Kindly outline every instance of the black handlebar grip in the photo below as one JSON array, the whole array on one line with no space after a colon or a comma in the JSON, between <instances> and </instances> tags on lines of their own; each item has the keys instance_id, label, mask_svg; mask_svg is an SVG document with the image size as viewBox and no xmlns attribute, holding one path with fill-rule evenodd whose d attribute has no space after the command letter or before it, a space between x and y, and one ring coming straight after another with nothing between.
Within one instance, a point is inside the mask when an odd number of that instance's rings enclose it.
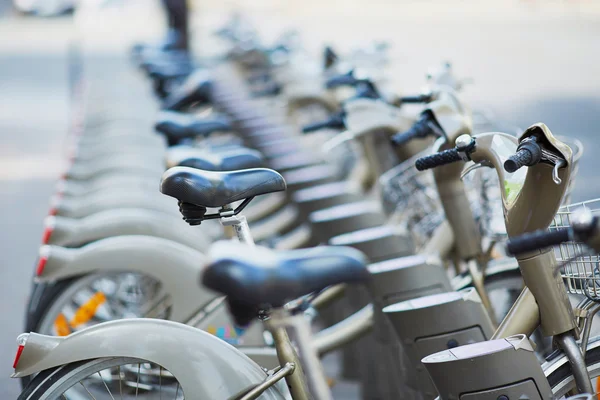
<instances>
[{"instance_id":1,"label":"black handlebar grip","mask_svg":"<svg viewBox=\"0 0 600 400\"><path fill-rule=\"evenodd\" d=\"M531 152L525 149L521 149L507 159L504 163L504 168L507 172L512 173L516 172L519 169L524 166L530 165L533 159Z\"/></svg>"},{"instance_id":2,"label":"black handlebar grip","mask_svg":"<svg viewBox=\"0 0 600 400\"><path fill-rule=\"evenodd\" d=\"M345 75L340 75L329 79L326 83L326 88L331 89L336 88L342 86L355 86L359 81L353 75L349 74L343 74Z\"/></svg>"},{"instance_id":3,"label":"black handlebar grip","mask_svg":"<svg viewBox=\"0 0 600 400\"><path fill-rule=\"evenodd\" d=\"M415 165L418 171L422 171L462 160L462 159L457 149L450 149L438 153L420 158L416 160Z\"/></svg>"},{"instance_id":4,"label":"black handlebar grip","mask_svg":"<svg viewBox=\"0 0 600 400\"><path fill-rule=\"evenodd\" d=\"M323 129L329 128L330 121L328 120L326 121L318 122L310 124L303 126L302 131L304 133L308 133L317 131Z\"/></svg>"},{"instance_id":5,"label":"black handlebar grip","mask_svg":"<svg viewBox=\"0 0 600 400\"><path fill-rule=\"evenodd\" d=\"M397 146L401 146L416 138L425 138L433 133L430 126L429 126L427 118L422 118L413 125L408 131L396 134L391 137L391 141L393 145Z\"/></svg>"},{"instance_id":6,"label":"black handlebar grip","mask_svg":"<svg viewBox=\"0 0 600 400\"><path fill-rule=\"evenodd\" d=\"M416 104L427 103L431 101L432 97L433 96L427 95L418 95L414 96L405 96L401 97L398 99L400 103L409 103Z\"/></svg>"},{"instance_id":7,"label":"black handlebar grip","mask_svg":"<svg viewBox=\"0 0 600 400\"><path fill-rule=\"evenodd\" d=\"M393 145L397 146L401 146L418 137L420 137L420 132L417 130L413 129L409 129L408 131L396 134L391 137L391 141Z\"/></svg>"},{"instance_id":8,"label":"black handlebar grip","mask_svg":"<svg viewBox=\"0 0 600 400\"><path fill-rule=\"evenodd\" d=\"M515 255L557 245L571 240L571 228L561 228L559 229L550 231L544 230L540 230L533 232L524 234L510 239L506 245L506 249L509 254Z\"/></svg>"},{"instance_id":9,"label":"black handlebar grip","mask_svg":"<svg viewBox=\"0 0 600 400\"><path fill-rule=\"evenodd\" d=\"M333 129L341 129L345 128L345 122L344 120L345 116L345 112L339 112L334 114L327 120L306 125L302 129L302 133L307 133L314 132L319 130L328 128Z\"/></svg>"},{"instance_id":10,"label":"black handlebar grip","mask_svg":"<svg viewBox=\"0 0 600 400\"><path fill-rule=\"evenodd\" d=\"M251 92L251 96L256 98L261 97L266 97L275 96L281 94L282 89L283 89L281 85L274 83L270 85L269 84L266 88L257 91Z\"/></svg>"}]
</instances>

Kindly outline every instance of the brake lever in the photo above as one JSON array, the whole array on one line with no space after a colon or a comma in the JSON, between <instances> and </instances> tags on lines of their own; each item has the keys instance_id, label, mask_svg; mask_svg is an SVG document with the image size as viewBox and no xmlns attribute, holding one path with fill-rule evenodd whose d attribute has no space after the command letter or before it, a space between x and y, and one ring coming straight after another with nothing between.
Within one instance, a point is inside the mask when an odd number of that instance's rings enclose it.
<instances>
[{"instance_id":1,"label":"brake lever","mask_svg":"<svg viewBox=\"0 0 600 400\"><path fill-rule=\"evenodd\" d=\"M558 170L566 164L566 161L564 160L559 160L554 166L552 173L552 178L554 182L556 185L560 185L562 182L562 181L558 175Z\"/></svg>"},{"instance_id":2,"label":"brake lever","mask_svg":"<svg viewBox=\"0 0 600 400\"><path fill-rule=\"evenodd\" d=\"M471 172L477 169L485 167L492 167L491 165L483 162L479 162L481 163L472 164L469 166L461 173L460 178L462 181L463 179L463 178Z\"/></svg>"},{"instance_id":3,"label":"brake lever","mask_svg":"<svg viewBox=\"0 0 600 400\"><path fill-rule=\"evenodd\" d=\"M562 183L562 179L558 176L558 172L560 168L566 166L566 160L559 156L543 148L541 150L541 158L540 162L544 161L553 165L552 177L553 181L556 185L560 185Z\"/></svg>"}]
</instances>

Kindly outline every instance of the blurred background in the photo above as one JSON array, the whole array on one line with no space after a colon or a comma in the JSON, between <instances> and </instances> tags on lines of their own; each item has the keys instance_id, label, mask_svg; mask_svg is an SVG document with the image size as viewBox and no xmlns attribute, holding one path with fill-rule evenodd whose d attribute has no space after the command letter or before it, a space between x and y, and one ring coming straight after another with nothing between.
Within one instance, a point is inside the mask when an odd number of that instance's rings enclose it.
<instances>
[{"instance_id":1,"label":"blurred background","mask_svg":"<svg viewBox=\"0 0 600 400\"><path fill-rule=\"evenodd\" d=\"M600 196L600 180L596 175L600 165L597 127L600 123L600 2L592 0L461 0L298 0L190 1L194 11L192 24L194 55L211 56L220 49L210 35L234 10L242 12L256 22L262 36L267 42L291 27L299 30L304 47L318 55L324 44L331 44L344 52L380 39L389 42L391 63L385 72L390 78L389 89L412 94L423 85L427 69L444 61L451 62L457 75L470 78L474 81L464 92L473 107L491 109L499 119L524 128L538 121L546 123L554 133L573 136L582 141L585 147L573 199L577 201ZM2 287L0 302L0 399L12 399L18 396L18 382L8 379L16 347L15 339L22 329L22 318L41 235L43 218L47 214L54 185L63 168L65 138L70 128L69 50L75 42L84 50L87 63L94 66L93 73L104 79L111 79L111 67L116 59L123 59L132 43L160 38L166 27L159 0L82 0L78 2L71 0L0 0L0 222L0 280Z\"/></svg>"}]
</instances>

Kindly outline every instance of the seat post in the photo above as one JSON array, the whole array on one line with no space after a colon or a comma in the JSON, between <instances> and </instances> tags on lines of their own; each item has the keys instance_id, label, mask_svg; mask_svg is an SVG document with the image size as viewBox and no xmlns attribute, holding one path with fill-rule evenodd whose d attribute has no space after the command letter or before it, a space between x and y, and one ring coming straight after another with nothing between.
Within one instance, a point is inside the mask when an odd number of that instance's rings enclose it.
<instances>
[{"instance_id":1,"label":"seat post","mask_svg":"<svg viewBox=\"0 0 600 400\"><path fill-rule=\"evenodd\" d=\"M225 227L226 226L232 226L234 229L237 237L240 242L250 245L255 245L255 243L245 216L241 214L235 215L233 209L228 205L221 209L219 213L220 217L221 224Z\"/></svg>"},{"instance_id":2,"label":"seat post","mask_svg":"<svg viewBox=\"0 0 600 400\"><path fill-rule=\"evenodd\" d=\"M270 315L270 327L284 327L289 330L298 350L304 373L307 379L307 382L312 394L316 400L333 400L324 372L315 347L312 344L311 326L309 321L303 312L293 315L284 309L273 309Z\"/></svg>"}]
</instances>

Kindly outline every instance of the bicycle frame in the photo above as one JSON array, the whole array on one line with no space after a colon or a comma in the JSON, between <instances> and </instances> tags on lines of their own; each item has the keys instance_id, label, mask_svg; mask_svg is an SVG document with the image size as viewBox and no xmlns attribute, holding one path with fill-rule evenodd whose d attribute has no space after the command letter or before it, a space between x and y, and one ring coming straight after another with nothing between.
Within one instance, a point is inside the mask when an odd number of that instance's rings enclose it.
<instances>
[{"instance_id":1,"label":"bicycle frame","mask_svg":"<svg viewBox=\"0 0 600 400\"><path fill-rule=\"evenodd\" d=\"M515 177L517 173L509 175L503 168L504 155L499 148L502 144L516 150L517 139L509 135L497 133L479 135L476 142L477 147L471 158L475 163L487 163L496 169L502 186L502 195L506 226L509 237L536 230L547 228L559 207L568 183L570 174L571 150L555 138L544 124L537 124L526 130L520 140L533 134L542 135L566 160L565 166L557 170L561 183L552 182L553 168L545 164L539 164L528 168L526 176ZM556 335L577 329L571 307L561 278L555 274L556 260L550 249L534 254L526 254L517 258L526 286L521 296L495 334L495 338L521 333L530 334L540 324L545 335ZM509 198L505 187L513 182L516 186L520 177L521 188ZM532 301L536 301L539 306L539 314L537 307L533 306ZM532 203L537 205L532 212ZM508 192L516 190L513 186Z\"/></svg>"},{"instance_id":2,"label":"bicycle frame","mask_svg":"<svg viewBox=\"0 0 600 400\"><path fill-rule=\"evenodd\" d=\"M526 172L510 174L505 172L503 165L505 159L516 151L517 139L507 134L493 133L478 135L476 139L476 150L469 156L474 162L495 168L498 175L501 188L506 227L509 236L515 236L523 233L548 228L560 205L568 185L571 172L572 153L570 148L555 138L547 127L540 123L532 126L525 131L519 141L535 134L546 148L559 154L561 158L552 166L542 163L528 168ZM592 388L582 354L575 342L579 334L572 307L570 303L560 274L556 274L556 259L552 250L548 249L518 256L517 260L526 286L513 306L494 334L493 339L506 338L519 334L531 335L539 325L545 335L554 337L569 359L579 388L589 392Z\"/></svg>"}]
</instances>

